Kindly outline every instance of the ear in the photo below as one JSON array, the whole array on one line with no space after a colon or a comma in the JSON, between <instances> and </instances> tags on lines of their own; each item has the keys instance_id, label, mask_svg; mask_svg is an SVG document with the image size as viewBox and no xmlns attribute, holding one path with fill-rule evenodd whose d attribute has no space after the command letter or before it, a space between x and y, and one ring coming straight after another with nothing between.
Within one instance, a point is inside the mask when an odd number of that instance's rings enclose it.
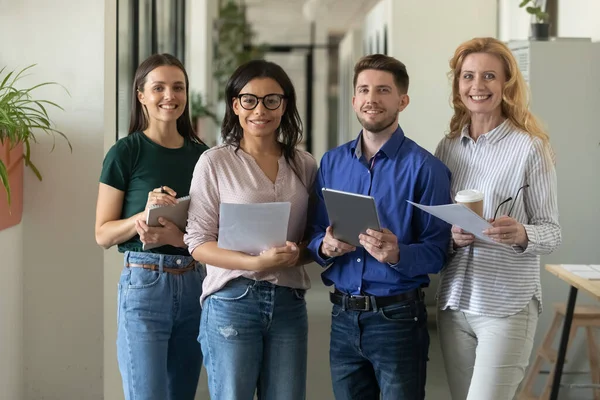
<instances>
[{"instance_id":1,"label":"ear","mask_svg":"<svg viewBox=\"0 0 600 400\"><path fill-rule=\"evenodd\" d=\"M351 99L352 107L354 107L356 99L356 96L352 96L352 101Z\"/></svg>"},{"instance_id":2,"label":"ear","mask_svg":"<svg viewBox=\"0 0 600 400\"><path fill-rule=\"evenodd\" d=\"M239 110L240 106L239 104L239 100L237 97L233 97L235 98L232 98L232 108L235 115L239 115Z\"/></svg>"},{"instance_id":3,"label":"ear","mask_svg":"<svg viewBox=\"0 0 600 400\"><path fill-rule=\"evenodd\" d=\"M138 100L141 104L145 104L145 98L143 92L142 92L138 90L136 91Z\"/></svg>"},{"instance_id":4,"label":"ear","mask_svg":"<svg viewBox=\"0 0 600 400\"><path fill-rule=\"evenodd\" d=\"M402 94L400 97L399 108L399 112L403 111L409 104L410 102L410 98L408 94Z\"/></svg>"}]
</instances>

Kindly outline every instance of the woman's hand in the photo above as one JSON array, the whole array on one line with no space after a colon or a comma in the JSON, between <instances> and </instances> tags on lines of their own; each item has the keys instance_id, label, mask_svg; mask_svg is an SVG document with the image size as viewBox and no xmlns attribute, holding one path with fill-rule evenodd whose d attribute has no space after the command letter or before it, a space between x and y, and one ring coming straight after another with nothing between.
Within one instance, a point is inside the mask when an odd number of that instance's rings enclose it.
<instances>
[{"instance_id":1,"label":"woman's hand","mask_svg":"<svg viewBox=\"0 0 600 400\"><path fill-rule=\"evenodd\" d=\"M162 205L160 206L169 205L173 205L177 204L176 192L172 189L166 186L162 186L155 189L148 193L148 198L144 213L145 216L148 210L151 206Z\"/></svg>"},{"instance_id":2,"label":"woman's hand","mask_svg":"<svg viewBox=\"0 0 600 400\"><path fill-rule=\"evenodd\" d=\"M285 246L272 248L263 252L258 256L256 258L258 269L263 270L267 270L295 266L298 260L300 254L298 245L292 242L287 241Z\"/></svg>"},{"instance_id":3,"label":"woman's hand","mask_svg":"<svg viewBox=\"0 0 600 400\"><path fill-rule=\"evenodd\" d=\"M465 231L461 228L459 226L453 225L451 230L453 242L453 246L455 249L467 246L473 243L475 239L474 235Z\"/></svg>"},{"instance_id":4,"label":"woman's hand","mask_svg":"<svg viewBox=\"0 0 600 400\"><path fill-rule=\"evenodd\" d=\"M513 218L507 216L503 216L492 222L493 227L483 231L483 233L495 241L501 243L511 245L517 245L526 249L529 241L527 234L523 225Z\"/></svg>"},{"instance_id":5,"label":"woman's hand","mask_svg":"<svg viewBox=\"0 0 600 400\"><path fill-rule=\"evenodd\" d=\"M158 227L151 227L146 224L146 222L140 219L136 220L136 230L140 237L140 240L145 244L171 245L177 247L185 247L185 243L183 241L183 232L174 224L170 221L162 217L157 220L162 225Z\"/></svg>"}]
</instances>

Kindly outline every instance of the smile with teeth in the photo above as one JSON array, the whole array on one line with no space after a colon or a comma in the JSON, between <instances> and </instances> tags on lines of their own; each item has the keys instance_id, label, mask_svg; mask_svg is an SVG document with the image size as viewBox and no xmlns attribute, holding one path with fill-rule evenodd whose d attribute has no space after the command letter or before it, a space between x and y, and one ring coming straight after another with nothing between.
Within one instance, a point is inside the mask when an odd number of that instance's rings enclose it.
<instances>
[{"instance_id":1,"label":"smile with teeth","mask_svg":"<svg viewBox=\"0 0 600 400\"><path fill-rule=\"evenodd\" d=\"M166 104L158 106L163 109L169 110L173 110L177 108L178 107L177 105L169 104Z\"/></svg>"},{"instance_id":2,"label":"smile with teeth","mask_svg":"<svg viewBox=\"0 0 600 400\"><path fill-rule=\"evenodd\" d=\"M365 110L364 112L367 114L373 115L378 114L383 112L380 110Z\"/></svg>"},{"instance_id":3,"label":"smile with teeth","mask_svg":"<svg viewBox=\"0 0 600 400\"><path fill-rule=\"evenodd\" d=\"M261 126L262 126L268 123L270 121L266 120L251 120L253 121L248 121L254 125Z\"/></svg>"},{"instance_id":4,"label":"smile with teeth","mask_svg":"<svg viewBox=\"0 0 600 400\"><path fill-rule=\"evenodd\" d=\"M488 98L492 96L490 95L472 95L470 96L473 100L477 101L489 99Z\"/></svg>"}]
</instances>

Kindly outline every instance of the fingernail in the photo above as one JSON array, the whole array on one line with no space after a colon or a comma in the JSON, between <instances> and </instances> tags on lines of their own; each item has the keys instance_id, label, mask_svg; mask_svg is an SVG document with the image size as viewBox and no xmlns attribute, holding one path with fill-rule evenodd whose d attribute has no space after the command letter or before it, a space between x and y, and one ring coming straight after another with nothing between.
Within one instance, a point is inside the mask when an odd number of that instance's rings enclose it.
<instances>
[{"instance_id":1,"label":"fingernail","mask_svg":"<svg viewBox=\"0 0 600 400\"><path fill-rule=\"evenodd\" d=\"M296 251L297 249L297 247L295 246L293 246L291 247L292 251Z\"/></svg>"}]
</instances>

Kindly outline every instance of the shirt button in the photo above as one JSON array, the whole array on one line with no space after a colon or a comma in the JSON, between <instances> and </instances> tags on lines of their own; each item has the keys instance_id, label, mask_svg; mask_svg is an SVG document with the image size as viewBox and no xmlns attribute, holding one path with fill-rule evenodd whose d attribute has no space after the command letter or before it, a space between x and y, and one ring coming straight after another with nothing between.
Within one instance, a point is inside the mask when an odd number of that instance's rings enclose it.
<instances>
[{"instance_id":1,"label":"shirt button","mask_svg":"<svg viewBox=\"0 0 600 400\"><path fill-rule=\"evenodd\" d=\"M182 263L181 259L177 259L176 262L176 264L180 265Z\"/></svg>"},{"instance_id":2,"label":"shirt button","mask_svg":"<svg viewBox=\"0 0 600 400\"><path fill-rule=\"evenodd\" d=\"M357 258L357 262L361 262L361 258Z\"/></svg>"}]
</instances>

